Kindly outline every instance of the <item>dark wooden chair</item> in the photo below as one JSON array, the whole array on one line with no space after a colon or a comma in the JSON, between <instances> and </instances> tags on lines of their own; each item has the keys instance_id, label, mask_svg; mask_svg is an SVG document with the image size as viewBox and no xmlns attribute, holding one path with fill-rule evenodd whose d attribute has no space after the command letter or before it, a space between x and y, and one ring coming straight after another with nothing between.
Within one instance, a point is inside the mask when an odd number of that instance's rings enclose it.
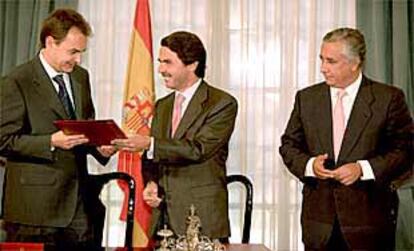
<instances>
[{"instance_id":1,"label":"dark wooden chair","mask_svg":"<svg viewBox=\"0 0 414 251\"><path fill-rule=\"evenodd\" d=\"M236 174L238 175L231 175L227 176L227 184L233 183L234 182L238 182L244 185L246 192L245 206L244 213L244 219L243 228L242 239L242 243L246 244L249 243L250 237L251 221L253 206L253 186L251 181L246 176Z\"/></svg>"},{"instance_id":2,"label":"dark wooden chair","mask_svg":"<svg viewBox=\"0 0 414 251\"><path fill-rule=\"evenodd\" d=\"M106 184L110 181L115 180L121 180L125 181L128 185L129 196L128 197L128 203L126 223L125 241L124 246L131 248L133 244L133 228L134 222L135 200L135 193L136 185L135 181L133 177L126 173L120 172L114 172L110 173L94 175L91 176L95 181L99 190L102 190L105 184Z\"/></svg>"}]
</instances>

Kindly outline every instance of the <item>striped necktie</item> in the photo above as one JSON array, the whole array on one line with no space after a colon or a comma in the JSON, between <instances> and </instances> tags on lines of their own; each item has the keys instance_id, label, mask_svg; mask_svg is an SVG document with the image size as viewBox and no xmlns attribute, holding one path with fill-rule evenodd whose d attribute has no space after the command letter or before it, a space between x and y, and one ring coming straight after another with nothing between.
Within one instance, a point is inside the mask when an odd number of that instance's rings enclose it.
<instances>
[{"instance_id":1,"label":"striped necktie","mask_svg":"<svg viewBox=\"0 0 414 251\"><path fill-rule=\"evenodd\" d=\"M65 83L63 79L63 75L59 74L60 75L56 75L53 79L57 84L58 82L59 89L58 96L64 106L66 112L69 116L72 119L76 119L76 116L71 102L66 88Z\"/></svg>"}]
</instances>

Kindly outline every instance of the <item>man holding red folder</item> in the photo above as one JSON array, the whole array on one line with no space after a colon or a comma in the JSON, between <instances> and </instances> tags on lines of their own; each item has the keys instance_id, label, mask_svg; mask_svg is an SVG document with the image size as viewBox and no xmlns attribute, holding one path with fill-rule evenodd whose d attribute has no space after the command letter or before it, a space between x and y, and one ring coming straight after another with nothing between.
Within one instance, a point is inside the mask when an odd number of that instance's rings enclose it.
<instances>
[{"instance_id":1,"label":"man holding red folder","mask_svg":"<svg viewBox=\"0 0 414 251\"><path fill-rule=\"evenodd\" d=\"M91 96L91 91L88 72L79 66L82 53L86 50L87 39L91 32L90 26L78 12L68 9L59 9L52 13L43 23L40 36L41 50L32 60L15 68L0 82L0 155L7 157L3 216L6 223L7 241L18 242L41 242L55 250L77 250L88 249L87 246L100 243L104 212L94 191L94 186L88 174L86 156L91 153L101 164L105 164L114 152L114 147L93 147L85 145L89 140L83 135L66 135L55 127L53 121L65 119L93 119L95 114Z\"/></svg>"}]
</instances>

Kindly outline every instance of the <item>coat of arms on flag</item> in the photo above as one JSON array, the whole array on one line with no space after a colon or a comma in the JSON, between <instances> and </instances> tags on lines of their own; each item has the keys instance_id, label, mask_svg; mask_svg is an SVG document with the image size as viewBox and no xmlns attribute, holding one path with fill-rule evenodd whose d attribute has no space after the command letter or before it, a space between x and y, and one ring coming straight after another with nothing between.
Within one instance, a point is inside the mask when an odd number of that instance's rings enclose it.
<instances>
[{"instance_id":1,"label":"coat of arms on flag","mask_svg":"<svg viewBox=\"0 0 414 251\"><path fill-rule=\"evenodd\" d=\"M137 0L133 30L131 40L129 59L125 85L123 112L123 129L128 134L138 133L144 135L149 135L150 131L150 123L153 110L154 90L153 67L152 43L150 11L148 0ZM148 231L150 223L151 213L151 208L143 202L142 193L144 186L141 174L141 152L133 152L119 151L118 170L129 174L134 177L136 184L136 205L134 219L133 242L133 247L146 247L149 243ZM121 219L125 220L127 205L125 199L121 215ZM121 188L127 194L126 184L119 183Z\"/></svg>"}]
</instances>

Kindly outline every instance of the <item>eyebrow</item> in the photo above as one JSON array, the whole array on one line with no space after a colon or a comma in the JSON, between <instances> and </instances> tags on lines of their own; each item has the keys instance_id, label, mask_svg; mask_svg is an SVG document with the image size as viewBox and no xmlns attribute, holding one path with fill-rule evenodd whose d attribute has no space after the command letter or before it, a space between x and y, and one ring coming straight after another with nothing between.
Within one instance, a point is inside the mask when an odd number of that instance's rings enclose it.
<instances>
[{"instance_id":1,"label":"eyebrow","mask_svg":"<svg viewBox=\"0 0 414 251\"><path fill-rule=\"evenodd\" d=\"M320 53L319 57L322 61L323 59L326 60L337 60L331 57L323 57Z\"/></svg>"},{"instance_id":2,"label":"eyebrow","mask_svg":"<svg viewBox=\"0 0 414 251\"><path fill-rule=\"evenodd\" d=\"M163 60L159 58L158 57L158 62L161 63L168 63L172 61L169 59L163 59Z\"/></svg>"},{"instance_id":3,"label":"eyebrow","mask_svg":"<svg viewBox=\"0 0 414 251\"><path fill-rule=\"evenodd\" d=\"M70 51L83 53L84 52L86 52L87 48L86 48L82 50L80 50L75 48L71 48L73 49L70 49Z\"/></svg>"}]
</instances>

